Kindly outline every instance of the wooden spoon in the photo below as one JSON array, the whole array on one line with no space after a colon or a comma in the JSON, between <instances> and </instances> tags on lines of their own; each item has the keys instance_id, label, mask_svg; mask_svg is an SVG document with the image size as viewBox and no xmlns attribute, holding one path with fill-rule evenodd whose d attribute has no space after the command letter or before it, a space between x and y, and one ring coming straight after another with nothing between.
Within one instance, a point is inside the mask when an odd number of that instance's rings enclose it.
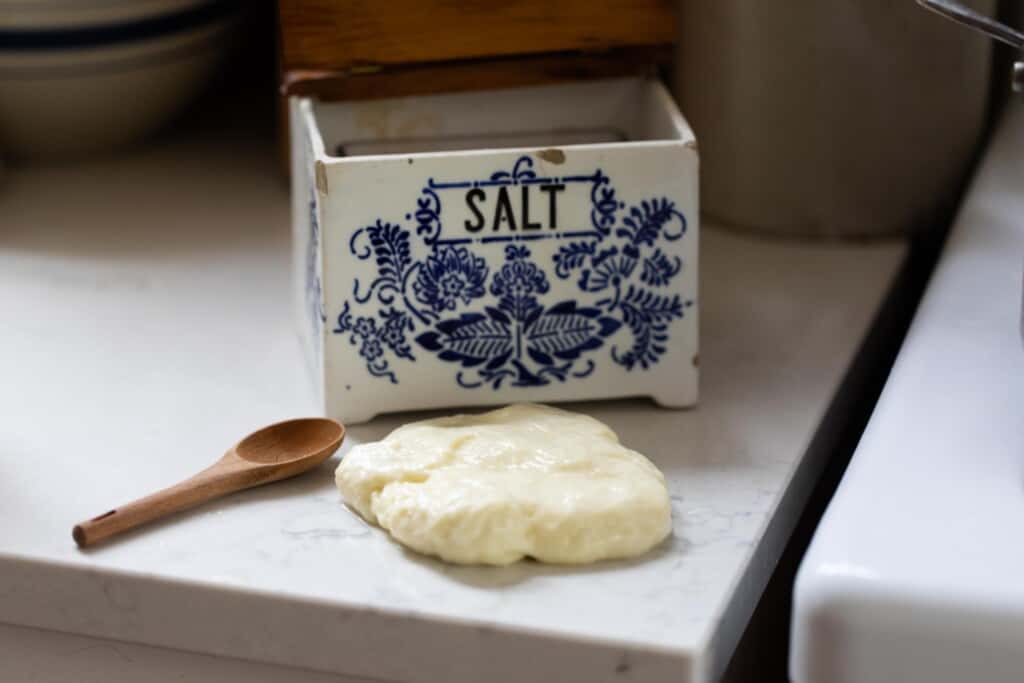
<instances>
[{"instance_id":1,"label":"wooden spoon","mask_svg":"<svg viewBox=\"0 0 1024 683\"><path fill-rule=\"evenodd\" d=\"M213 465L185 481L76 525L71 535L81 548L156 519L230 493L298 475L322 463L338 449L344 437L345 429L340 423L325 418L306 418L282 422L265 427L244 438Z\"/></svg>"}]
</instances>

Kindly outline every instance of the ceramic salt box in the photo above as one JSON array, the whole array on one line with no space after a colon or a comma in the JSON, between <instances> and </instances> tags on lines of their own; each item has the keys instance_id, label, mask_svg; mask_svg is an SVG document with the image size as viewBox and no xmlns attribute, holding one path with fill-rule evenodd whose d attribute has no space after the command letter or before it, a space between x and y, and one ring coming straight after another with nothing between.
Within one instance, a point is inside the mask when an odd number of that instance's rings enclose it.
<instances>
[{"instance_id":1,"label":"ceramic salt box","mask_svg":"<svg viewBox=\"0 0 1024 683\"><path fill-rule=\"evenodd\" d=\"M529 401L544 402L646 396L665 406L684 407L697 401L698 307L698 156L694 135L659 79L648 70L635 71L635 49L625 63L609 61L619 73L587 72L587 79L548 78L550 68L489 82L486 61L473 58L471 88L456 65L445 92L402 92L403 73L386 85L387 67L321 74L310 83L291 74L289 106L297 309L326 414L353 424L383 412ZM288 7L299 3L281 3L286 61L288 52ZM567 10L584 15L598 10L587 4L567 3ZM366 73L386 86L374 89L356 81ZM369 98L367 92L390 92L391 96Z\"/></svg>"}]
</instances>

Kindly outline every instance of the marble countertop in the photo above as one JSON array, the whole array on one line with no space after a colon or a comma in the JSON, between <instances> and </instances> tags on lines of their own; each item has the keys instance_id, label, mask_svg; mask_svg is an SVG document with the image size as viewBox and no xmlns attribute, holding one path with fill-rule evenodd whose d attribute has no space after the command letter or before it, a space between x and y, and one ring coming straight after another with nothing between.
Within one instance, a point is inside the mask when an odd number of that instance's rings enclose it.
<instances>
[{"instance_id":1,"label":"marble countertop","mask_svg":"<svg viewBox=\"0 0 1024 683\"><path fill-rule=\"evenodd\" d=\"M702 237L702 403L696 410L672 411L641 401L575 405L611 425L628 445L649 455L667 474L672 496L675 534L644 559L573 569L525 563L502 569L453 567L406 552L344 508L332 483L336 458L301 479L243 493L83 553L69 536L73 523L178 480L203 467L256 425L314 411L312 390L289 313L288 192L266 147L238 133L173 138L114 161L11 172L0 187L0 315L6 322L0 346L0 622L277 664L398 681L710 681L721 675L827 455L810 444L906 253L904 244L805 246L739 237L707 225ZM406 414L351 428L346 446L378 437L412 416Z\"/></svg>"},{"instance_id":2,"label":"marble countertop","mask_svg":"<svg viewBox=\"0 0 1024 683\"><path fill-rule=\"evenodd\" d=\"M884 680L917 683L976 681L1018 683L1024 679L1024 543L1020 540L1024 508L1024 351L1021 338L1022 283L1024 238L1024 106L1015 102L1008 110L967 195L952 232L868 426L800 568L796 585L791 673L798 683L865 683Z\"/></svg>"}]
</instances>

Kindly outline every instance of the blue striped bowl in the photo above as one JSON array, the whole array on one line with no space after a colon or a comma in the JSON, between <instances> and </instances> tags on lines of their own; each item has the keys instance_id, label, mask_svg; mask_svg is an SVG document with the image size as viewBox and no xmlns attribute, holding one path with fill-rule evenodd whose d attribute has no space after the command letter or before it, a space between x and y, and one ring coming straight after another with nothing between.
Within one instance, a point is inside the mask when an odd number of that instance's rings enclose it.
<instances>
[{"instance_id":1,"label":"blue striped bowl","mask_svg":"<svg viewBox=\"0 0 1024 683\"><path fill-rule=\"evenodd\" d=\"M0 0L0 150L15 158L60 160L107 151L143 139L175 116L201 92L218 67L230 45L231 30L237 22L236 2L184 0Z\"/></svg>"}]
</instances>

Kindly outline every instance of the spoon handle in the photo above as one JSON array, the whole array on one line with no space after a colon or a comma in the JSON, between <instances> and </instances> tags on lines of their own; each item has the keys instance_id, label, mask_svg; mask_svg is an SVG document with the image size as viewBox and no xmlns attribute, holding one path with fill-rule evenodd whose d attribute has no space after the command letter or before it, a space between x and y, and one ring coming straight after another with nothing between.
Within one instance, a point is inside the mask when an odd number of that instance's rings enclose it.
<instances>
[{"instance_id":1,"label":"spoon handle","mask_svg":"<svg viewBox=\"0 0 1024 683\"><path fill-rule=\"evenodd\" d=\"M247 482L232 468L220 468L215 466L185 481L109 511L75 526L72 535L79 547L84 547L157 519L252 485L257 482Z\"/></svg>"}]
</instances>

